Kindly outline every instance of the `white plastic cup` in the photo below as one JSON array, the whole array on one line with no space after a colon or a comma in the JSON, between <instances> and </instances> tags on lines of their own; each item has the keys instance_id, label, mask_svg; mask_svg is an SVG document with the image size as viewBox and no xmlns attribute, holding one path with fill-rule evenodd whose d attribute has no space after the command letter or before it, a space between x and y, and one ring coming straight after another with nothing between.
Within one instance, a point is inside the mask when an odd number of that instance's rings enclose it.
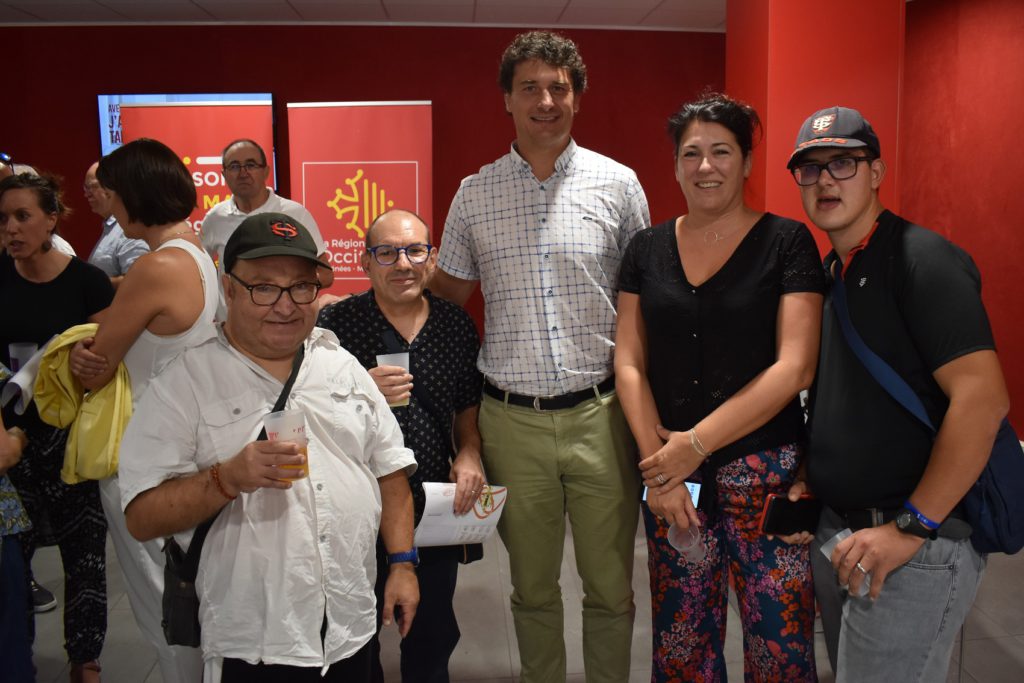
<instances>
[{"instance_id":1,"label":"white plastic cup","mask_svg":"<svg viewBox=\"0 0 1024 683\"><path fill-rule=\"evenodd\" d=\"M17 342L9 344L10 369L12 373L16 373L28 363L38 350L38 344L30 342Z\"/></svg>"},{"instance_id":2,"label":"white plastic cup","mask_svg":"<svg viewBox=\"0 0 1024 683\"><path fill-rule=\"evenodd\" d=\"M700 563L706 556L705 546L699 529L693 523L686 529L673 524L669 527L667 538L670 545L677 550L682 557L689 563Z\"/></svg>"},{"instance_id":3,"label":"white plastic cup","mask_svg":"<svg viewBox=\"0 0 1024 683\"><path fill-rule=\"evenodd\" d=\"M263 418L268 441L288 441L297 443L300 447L300 452L306 456L306 462L301 465L281 465L280 467L288 469L302 469L305 477L309 477L309 468L305 417L303 409L287 409L281 411L269 413Z\"/></svg>"},{"instance_id":4,"label":"white plastic cup","mask_svg":"<svg viewBox=\"0 0 1024 683\"><path fill-rule=\"evenodd\" d=\"M821 551L828 561L830 562L835 549L839 543L852 535L852 530L847 528L840 531L821 546ZM863 597L867 595L870 590L870 580L871 576L868 572L863 577L857 597ZM852 571L861 572L856 567Z\"/></svg>"},{"instance_id":5,"label":"white plastic cup","mask_svg":"<svg viewBox=\"0 0 1024 683\"><path fill-rule=\"evenodd\" d=\"M398 366L403 368L408 372L410 369L410 356L408 352L401 352L397 353L376 355L377 366ZM388 404L392 407L400 407L409 405L409 397L397 402Z\"/></svg>"}]
</instances>

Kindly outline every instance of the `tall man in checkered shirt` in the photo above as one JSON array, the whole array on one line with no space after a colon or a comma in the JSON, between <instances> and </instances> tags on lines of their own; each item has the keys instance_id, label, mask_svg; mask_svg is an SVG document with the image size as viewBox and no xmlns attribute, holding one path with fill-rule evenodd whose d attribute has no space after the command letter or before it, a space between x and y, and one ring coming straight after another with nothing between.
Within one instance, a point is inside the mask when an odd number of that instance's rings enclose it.
<instances>
[{"instance_id":1,"label":"tall man in checkered shirt","mask_svg":"<svg viewBox=\"0 0 1024 683\"><path fill-rule=\"evenodd\" d=\"M627 681L634 610L631 575L638 510L638 480L631 436L615 393L612 361L618 272L622 254L632 236L650 225L647 201L633 171L608 158L577 146L569 133L586 84L586 69L572 41L548 32L529 32L516 37L503 55L499 79L517 136L509 153L463 181L449 211L431 291L463 304L480 281L485 301L485 334L478 364L486 379L479 420L487 479L509 487L509 498L498 529L510 555L513 609L524 683L565 681L562 598L558 582L564 542L566 512L572 527L577 566L583 585L583 650L587 681Z\"/></svg>"}]
</instances>

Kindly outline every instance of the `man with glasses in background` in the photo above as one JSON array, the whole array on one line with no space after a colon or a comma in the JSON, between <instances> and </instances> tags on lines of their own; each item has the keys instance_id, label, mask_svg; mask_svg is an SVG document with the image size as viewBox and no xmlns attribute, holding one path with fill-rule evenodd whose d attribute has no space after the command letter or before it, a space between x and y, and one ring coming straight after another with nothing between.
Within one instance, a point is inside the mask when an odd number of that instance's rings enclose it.
<instances>
[{"instance_id":1,"label":"man with glasses in background","mask_svg":"<svg viewBox=\"0 0 1024 683\"><path fill-rule=\"evenodd\" d=\"M858 111L834 106L811 115L801 128L788 167L800 189L804 209L813 223L827 234L833 248L824 261L831 283L824 311L819 363L811 402L807 481L794 484L790 499L808 489L825 503L813 548L818 548L845 528L854 531L827 558L817 549L812 550L813 572L829 656L838 682L945 681L954 638L970 609L986 562L969 542L970 529L957 506L986 464L999 424L1008 411L1008 396L980 292L980 275L968 254L936 233L904 220L882 207L878 194L886 170L875 131ZM850 347L843 309L864 344L896 372L920 399L937 431L935 435L887 393Z\"/></svg>"},{"instance_id":2,"label":"man with glasses in background","mask_svg":"<svg viewBox=\"0 0 1024 683\"><path fill-rule=\"evenodd\" d=\"M429 228L419 216L408 211L392 210L380 215L366 231L366 249L360 262L371 283L371 289L322 309L317 325L334 331L344 348L357 357L389 401L404 435L406 446L412 449L419 467L410 480L417 524L424 511L423 482L455 482L453 504L456 515L470 512L485 483L477 424L482 378L476 367L479 339L474 322L462 308L424 290L436 266L436 250L432 247ZM460 637L452 603L460 560L464 559L464 546L419 548L418 577L421 597L414 625L401 644L401 680L405 683L448 681L448 663ZM386 556L379 546L377 594L380 601L388 571ZM378 364L379 354L408 353L408 369L392 364ZM374 662L375 681L385 681L378 657Z\"/></svg>"},{"instance_id":3,"label":"man with glasses in background","mask_svg":"<svg viewBox=\"0 0 1024 683\"><path fill-rule=\"evenodd\" d=\"M219 263L226 243L235 230L247 216L262 213L281 213L289 216L306 227L316 242L320 259L329 265L326 247L314 218L304 206L292 200L278 195L266 183L269 173L265 151L255 141L248 139L238 139L228 144L222 154L223 176L233 196L217 204L208 211L201 225L201 242L222 273L224 272ZM326 288L333 283L333 268L329 268L320 274L321 284ZM224 319L225 310L223 292L217 316L220 321Z\"/></svg>"},{"instance_id":4,"label":"man with glasses in background","mask_svg":"<svg viewBox=\"0 0 1024 683\"><path fill-rule=\"evenodd\" d=\"M376 631L373 586L376 572L375 543L379 532L392 559L382 607L385 625L396 619L403 637L412 623L419 597L413 561L413 507L407 476L417 467L392 413L371 378L330 332L316 327L317 271L328 267L317 259L317 243L300 223L283 214L265 213L246 218L225 245L223 286L229 313L216 338L184 352L152 381L125 433L118 470L129 531L142 541L175 534L185 550L195 526L217 514L204 545L196 583L206 680L226 683L370 680L370 641ZM259 440L264 418L295 373L285 407L303 412L308 457L293 440Z\"/></svg>"},{"instance_id":5,"label":"man with glasses in background","mask_svg":"<svg viewBox=\"0 0 1024 683\"><path fill-rule=\"evenodd\" d=\"M151 251L144 240L127 238L111 211L111 198L109 192L102 187L96 176L98 162L94 162L87 170L83 186L84 195L92 211L103 219L103 227L101 235L89 257L88 262L98 267L105 272L116 290L130 266L142 255Z\"/></svg>"}]
</instances>

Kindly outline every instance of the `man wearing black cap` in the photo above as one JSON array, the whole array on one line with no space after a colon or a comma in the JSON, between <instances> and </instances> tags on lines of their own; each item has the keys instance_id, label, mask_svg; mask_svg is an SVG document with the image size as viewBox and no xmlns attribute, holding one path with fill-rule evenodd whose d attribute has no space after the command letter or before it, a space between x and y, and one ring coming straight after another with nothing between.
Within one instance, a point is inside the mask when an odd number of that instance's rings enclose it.
<instances>
[{"instance_id":1,"label":"man wearing black cap","mask_svg":"<svg viewBox=\"0 0 1024 683\"><path fill-rule=\"evenodd\" d=\"M372 379L329 331L314 328L319 281L316 243L302 224L283 214L264 213L246 218L225 245L223 286L229 313L217 337L182 354L151 382L125 434L119 473L128 528L140 541L174 534L185 550L197 525L217 515L204 544L196 586L199 599L206 681L368 681L370 640L375 631L375 543L379 529L392 559L383 608L385 625L397 618L403 636L409 629L419 599L414 570L412 500L406 475L416 467L412 452L404 448L400 428ZM271 410L298 363L285 408L304 413L305 453L295 441L258 439L265 416Z\"/></svg>"},{"instance_id":2,"label":"man wearing black cap","mask_svg":"<svg viewBox=\"0 0 1024 683\"><path fill-rule=\"evenodd\" d=\"M831 661L839 681L944 681L954 637L971 607L985 562L969 542L970 529L957 506L985 465L999 424L1008 411L1008 397L980 291L980 276L969 255L939 235L896 216L882 207L877 193L886 172L877 135L858 111L836 106L813 114L802 126L788 166L800 189L805 212L816 226L826 232L834 248L824 261L832 283L825 306L818 373L812 396L807 485L825 504L814 546L818 547L848 527L854 534L839 543L829 558L813 549L815 583ZM840 322L844 309L858 337L905 381L922 403L938 434L934 435L875 380L847 341L855 336Z\"/></svg>"}]
</instances>

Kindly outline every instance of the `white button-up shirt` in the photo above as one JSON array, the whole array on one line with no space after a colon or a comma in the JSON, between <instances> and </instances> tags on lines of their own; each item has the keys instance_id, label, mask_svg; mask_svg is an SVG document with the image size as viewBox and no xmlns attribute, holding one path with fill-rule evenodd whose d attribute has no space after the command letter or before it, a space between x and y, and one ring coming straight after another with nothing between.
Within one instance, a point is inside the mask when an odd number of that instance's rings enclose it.
<instances>
[{"instance_id":1,"label":"white button-up shirt","mask_svg":"<svg viewBox=\"0 0 1024 683\"><path fill-rule=\"evenodd\" d=\"M439 267L450 275L467 280L480 280L485 303L485 334L477 365L491 382L502 389L533 396L553 396L588 388L607 378L612 372L618 272L624 250L634 234L651 225L647 201L634 171L610 159L571 143L556 161L554 174L542 182L535 177L530 166L515 150L462 181L448 214L439 255Z\"/></svg>"},{"instance_id":2,"label":"white button-up shirt","mask_svg":"<svg viewBox=\"0 0 1024 683\"><path fill-rule=\"evenodd\" d=\"M376 577L375 545L380 522L381 500L377 479L398 470L415 471L415 461L386 402L360 363L339 345L333 333L316 327L306 343L306 355L286 406L305 411L310 475L287 490L265 489L242 495L222 509L203 546L197 583L204 658L226 657L296 666L328 666L359 651L376 630L376 607L373 589ZM263 419L279 396L283 384L231 346L221 332L218 337L183 353L152 381L126 431L121 448L119 470L122 499L126 507L135 496L171 478L192 474L232 457L259 435ZM184 549L191 538L191 531L175 536ZM326 615L327 629L322 646L320 632Z\"/></svg>"}]
</instances>

